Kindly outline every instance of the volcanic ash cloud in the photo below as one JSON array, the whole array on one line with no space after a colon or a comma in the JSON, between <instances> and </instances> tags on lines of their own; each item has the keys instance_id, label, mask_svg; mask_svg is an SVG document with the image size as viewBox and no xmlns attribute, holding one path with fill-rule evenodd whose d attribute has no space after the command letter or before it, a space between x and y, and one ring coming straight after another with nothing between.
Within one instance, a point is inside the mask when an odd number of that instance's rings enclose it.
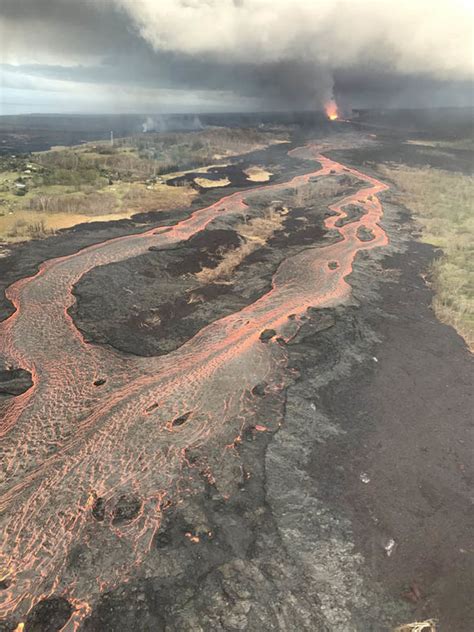
<instances>
[{"instance_id":1,"label":"volcanic ash cloud","mask_svg":"<svg viewBox=\"0 0 474 632\"><path fill-rule=\"evenodd\" d=\"M179 2L175 0L115 0L119 7L127 12L141 35L155 50L175 52L207 60L211 63L244 64L261 67L260 76L263 84L271 85L271 79L276 71L306 75L306 83L316 82L321 102L327 101L331 97L333 72L342 69L373 68L403 75L425 75L442 80L470 80L473 76L472 45L472 29L473 9L466 0L400 0L396 2L385 0L341 0L333 2L317 2L311 0L192 0ZM281 93L285 93L285 82L294 90L293 82L282 79Z\"/></svg>"}]
</instances>

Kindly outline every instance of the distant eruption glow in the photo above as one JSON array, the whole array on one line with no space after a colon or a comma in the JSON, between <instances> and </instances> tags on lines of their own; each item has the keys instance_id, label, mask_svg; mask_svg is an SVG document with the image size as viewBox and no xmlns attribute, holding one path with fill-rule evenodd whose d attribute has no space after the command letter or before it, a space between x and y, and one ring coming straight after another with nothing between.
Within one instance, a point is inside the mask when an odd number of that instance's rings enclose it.
<instances>
[{"instance_id":1,"label":"distant eruption glow","mask_svg":"<svg viewBox=\"0 0 474 632\"><path fill-rule=\"evenodd\" d=\"M328 102L325 106L325 111L327 116L329 120L334 121L338 119L339 118L338 109L336 102L332 99L332 100Z\"/></svg>"}]
</instances>

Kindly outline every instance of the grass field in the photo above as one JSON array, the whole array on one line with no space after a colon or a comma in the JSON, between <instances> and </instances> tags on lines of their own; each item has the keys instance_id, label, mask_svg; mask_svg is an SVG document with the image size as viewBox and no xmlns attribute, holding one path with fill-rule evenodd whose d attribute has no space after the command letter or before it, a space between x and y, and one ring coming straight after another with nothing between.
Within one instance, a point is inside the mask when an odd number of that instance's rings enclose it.
<instances>
[{"instance_id":1,"label":"grass field","mask_svg":"<svg viewBox=\"0 0 474 632\"><path fill-rule=\"evenodd\" d=\"M251 129L209 128L199 132L166 134L143 134L116 140L113 146L107 142L88 143L74 147L56 147L49 151L23 156L5 156L0 158L0 241L9 242L44 237L59 229L90 221L120 219L139 212L166 210L189 206L196 192L191 186L170 187L165 184L162 176L210 165L231 156L250 152L276 142L286 141L285 133L272 133ZM205 180L206 186L223 185Z\"/></svg>"},{"instance_id":2,"label":"grass field","mask_svg":"<svg viewBox=\"0 0 474 632\"><path fill-rule=\"evenodd\" d=\"M474 150L474 138L464 138L466 139L448 140L443 141L439 140L424 140L420 139L414 140L407 140L406 143L423 147L437 148L444 149L452 149L467 150L471 151Z\"/></svg>"},{"instance_id":3,"label":"grass field","mask_svg":"<svg viewBox=\"0 0 474 632\"><path fill-rule=\"evenodd\" d=\"M395 183L398 190L397 199L413 212L422 227L423 241L442 248L443 254L432 266L432 278L435 290L434 307L436 313L441 320L454 326L464 338L472 351L474 347L474 177L432 168L411 168L407 166L389 167L382 165L378 168L382 175Z\"/></svg>"},{"instance_id":4,"label":"grass field","mask_svg":"<svg viewBox=\"0 0 474 632\"><path fill-rule=\"evenodd\" d=\"M252 166L247 169L243 172L247 175L249 181L258 182L268 182L270 178L273 174L269 171L260 166Z\"/></svg>"},{"instance_id":5,"label":"grass field","mask_svg":"<svg viewBox=\"0 0 474 632\"><path fill-rule=\"evenodd\" d=\"M172 187L162 184L155 184L150 191L145 185L138 183L117 183L105 191L98 191L90 195L65 194L54 196L47 210L32 207L17 208L12 212L0 214L0 239L9 243L24 241L33 238L41 238L53 234L58 230L87 222L116 220L128 218L139 212L166 210L188 206L198 193L190 187Z\"/></svg>"}]
</instances>

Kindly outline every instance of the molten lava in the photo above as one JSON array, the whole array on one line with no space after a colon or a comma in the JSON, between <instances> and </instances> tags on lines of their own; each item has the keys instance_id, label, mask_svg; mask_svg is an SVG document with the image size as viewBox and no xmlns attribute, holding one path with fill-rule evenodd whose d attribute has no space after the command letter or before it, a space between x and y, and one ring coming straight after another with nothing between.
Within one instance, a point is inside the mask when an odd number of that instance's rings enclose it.
<instances>
[{"instance_id":1,"label":"molten lava","mask_svg":"<svg viewBox=\"0 0 474 632\"><path fill-rule=\"evenodd\" d=\"M285 364L285 349L276 342L261 343L261 331L272 328L283 338L291 315L304 316L308 308L332 308L346 301L352 292L347 280L358 252L384 246L389 242L380 222L384 210L377 196L388 187L374 178L330 159L312 144L290 151L292 157L316 162L318 167L287 182L261 186L258 190L276 192L306 184L316 177L351 174L365 185L330 206L325 228L339 232L340 240L319 247L307 248L284 261L276 271L270 292L240 311L211 323L178 349L165 356L147 357L124 356L104 346L88 344L77 329L68 311L74 302L73 287L90 269L147 253L151 246L169 247L191 237L219 216L241 214L246 208L246 191L235 192L194 213L176 225L111 239L85 248L73 254L46 261L35 275L15 282L5 292L17 310L0 325L0 349L9 363L29 369L35 385L11 401L0 424L3 457L0 463L0 577L8 576L7 587L0 591L0 618L23 618L35 604L53 594L66 598L75 610L62 632L76 632L100 593L128 579L149 552L167 506L189 488L188 471L194 467L228 499L229 494L210 461L212 454L219 469L232 456L228 447L245 428L249 392L264 381L269 389L281 389L279 371ZM361 211L357 221L340 223L355 204ZM208 460L194 464L187 456L197 448ZM254 431L271 430L271 421L262 418ZM362 227L373 235L370 241L359 239ZM185 536L197 544L198 535L190 531ZM107 378L100 390L96 381ZM124 512L124 499L128 501L129 513Z\"/></svg>"},{"instance_id":2,"label":"molten lava","mask_svg":"<svg viewBox=\"0 0 474 632\"><path fill-rule=\"evenodd\" d=\"M338 109L336 102L332 100L326 104L325 107L325 111L327 116L329 120L334 121L338 119L339 118Z\"/></svg>"}]
</instances>

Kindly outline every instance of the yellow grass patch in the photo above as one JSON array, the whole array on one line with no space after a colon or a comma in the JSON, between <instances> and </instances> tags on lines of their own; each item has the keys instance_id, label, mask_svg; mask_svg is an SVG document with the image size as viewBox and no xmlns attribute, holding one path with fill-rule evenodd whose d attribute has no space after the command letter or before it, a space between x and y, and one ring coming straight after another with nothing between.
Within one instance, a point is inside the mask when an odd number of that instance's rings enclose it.
<instances>
[{"instance_id":1,"label":"yellow grass patch","mask_svg":"<svg viewBox=\"0 0 474 632\"><path fill-rule=\"evenodd\" d=\"M395 198L412 210L422 227L422 238L425 242L441 248L444 255L432 265L432 272L435 294L433 305L436 313L441 320L455 327L464 338L470 348L474 350L474 177L433 168L413 168L403 165L398 167L381 165L379 169L382 175L390 179L396 184L399 191Z\"/></svg>"},{"instance_id":2,"label":"yellow grass patch","mask_svg":"<svg viewBox=\"0 0 474 632\"><path fill-rule=\"evenodd\" d=\"M443 141L429 140L409 140L405 141L406 144L415 145L425 147L445 149L457 149L474 150L474 138L464 138L466 139L448 140Z\"/></svg>"},{"instance_id":3,"label":"yellow grass patch","mask_svg":"<svg viewBox=\"0 0 474 632\"><path fill-rule=\"evenodd\" d=\"M243 171L247 175L247 179L253 182L267 182L273 174L265 169L259 166L252 166Z\"/></svg>"},{"instance_id":4,"label":"yellow grass patch","mask_svg":"<svg viewBox=\"0 0 474 632\"><path fill-rule=\"evenodd\" d=\"M192 200L198 194L190 187L172 187L162 184L147 188L144 184L134 183L117 183L108 188L88 195L81 193L74 193L58 195L40 195L32 193L19 199L22 206L16 206L9 210L0 210L0 241L13 243L46 236L64 228L68 228L81 223L118 220L130 217L138 212L157 211L189 206Z\"/></svg>"},{"instance_id":5,"label":"yellow grass patch","mask_svg":"<svg viewBox=\"0 0 474 632\"><path fill-rule=\"evenodd\" d=\"M228 186L230 184L230 180L227 177L215 180L208 179L203 177L198 177L193 180L196 184L203 188L215 188Z\"/></svg>"},{"instance_id":6,"label":"yellow grass patch","mask_svg":"<svg viewBox=\"0 0 474 632\"><path fill-rule=\"evenodd\" d=\"M12 243L43 237L53 234L58 230L71 227L78 224L87 222L119 220L130 216L134 212L116 213L110 213L99 216L92 216L83 214L62 212L56 213L44 213L37 211L17 211L10 215L0 217L0 239L5 242Z\"/></svg>"},{"instance_id":7,"label":"yellow grass patch","mask_svg":"<svg viewBox=\"0 0 474 632\"><path fill-rule=\"evenodd\" d=\"M406 624L400 626L396 628L393 632L436 632L436 623L434 619L428 619L428 620Z\"/></svg>"},{"instance_id":8,"label":"yellow grass patch","mask_svg":"<svg viewBox=\"0 0 474 632\"><path fill-rule=\"evenodd\" d=\"M201 173L208 173L211 169L227 167L232 163L223 163L221 164L212 164L205 166L191 169L172 172L166 174L162 177L167 180L172 179L186 175L198 171Z\"/></svg>"},{"instance_id":9,"label":"yellow grass patch","mask_svg":"<svg viewBox=\"0 0 474 632\"><path fill-rule=\"evenodd\" d=\"M436 141L422 140L408 140L404 143L407 144L418 146L433 147L437 147L438 145Z\"/></svg>"},{"instance_id":10,"label":"yellow grass patch","mask_svg":"<svg viewBox=\"0 0 474 632\"><path fill-rule=\"evenodd\" d=\"M255 218L245 223L240 224L235 227L237 232L246 240L239 246L228 250L223 254L223 257L216 268L204 268L196 274L196 278L203 284L207 284L218 281L224 282L230 278L238 266L244 261L246 257L259 248L282 226L287 211L277 212L270 208L262 218Z\"/></svg>"}]
</instances>

